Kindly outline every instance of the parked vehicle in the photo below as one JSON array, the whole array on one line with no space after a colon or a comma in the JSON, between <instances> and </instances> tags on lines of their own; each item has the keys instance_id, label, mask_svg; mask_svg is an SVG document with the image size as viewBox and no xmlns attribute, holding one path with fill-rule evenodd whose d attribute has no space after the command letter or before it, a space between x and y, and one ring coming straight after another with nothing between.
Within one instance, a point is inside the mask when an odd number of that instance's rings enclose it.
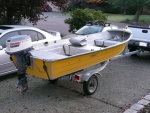
<instances>
[{"instance_id":1,"label":"parked vehicle","mask_svg":"<svg viewBox=\"0 0 150 113\"><path fill-rule=\"evenodd\" d=\"M128 48L130 52L135 51L140 49L142 51L149 51L150 53L150 28L146 27L132 26L127 26L127 27L132 33L132 37L128 44ZM138 54L133 54L136 55Z\"/></svg>"},{"instance_id":2,"label":"parked vehicle","mask_svg":"<svg viewBox=\"0 0 150 113\"><path fill-rule=\"evenodd\" d=\"M118 27L114 25L112 25L109 23L104 23L97 21L99 22L95 21L97 22L89 22L84 26L80 28L80 29L75 32L75 34L68 35L62 38L66 39L64 38L69 38L77 36L84 35L84 36L86 35L90 36L88 35L93 36L95 35L93 34L97 34L97 33L106 31L112 29L118 29Z\"/></svg>"},{"instance_id":3,"label":"parked vehicle","mask_svg":"<svg viewBox=\"0 0 150 113\"><path fill-rule=\"evenodd\" d=\"M17 25L6 25L4 26L0 26L0 76L15 72L17 71L15 66L14 65L10 60L9 55L5 53L6 44L6 40L10 37L18 35L30 35L31 39L32 39L33 47L36 48L40 49L41 48L49 45L49 42L57 40L60 40L61 38L60 33L55 31L49 31L51 30L46 31L33 27Z\"/></svg>"}]
</instances>

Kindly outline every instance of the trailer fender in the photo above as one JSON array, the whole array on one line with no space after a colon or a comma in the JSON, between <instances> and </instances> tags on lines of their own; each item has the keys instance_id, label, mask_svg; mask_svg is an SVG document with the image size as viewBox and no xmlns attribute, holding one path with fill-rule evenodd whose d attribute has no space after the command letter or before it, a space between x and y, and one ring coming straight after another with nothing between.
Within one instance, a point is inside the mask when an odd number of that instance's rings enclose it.
<instances>
[{"instance_id":1,"label":"trailer fender","mask_svg":"<svg viewBox=\"0 0 150 113\"><path fill-rule=\"evenodd\" d=\"M86 73L82 75L82 81L85 82L83 81L88 81L89 80L91 76L95 75L98 76L96 75L101 75L102 76L100 73L96 72L94 73Z\"/></svg>"}]
</instances>

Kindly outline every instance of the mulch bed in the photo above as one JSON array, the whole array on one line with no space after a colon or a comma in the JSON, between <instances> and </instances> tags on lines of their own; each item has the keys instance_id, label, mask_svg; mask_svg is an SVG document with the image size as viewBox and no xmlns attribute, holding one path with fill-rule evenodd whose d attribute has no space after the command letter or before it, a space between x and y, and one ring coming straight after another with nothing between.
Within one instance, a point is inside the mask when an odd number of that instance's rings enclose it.
<instances>
[{"instance_id":1,"label":"mulch bed","mask_svg":"<svg viewBox=\"0 0 150 113\"><path fill-rule=\"evenodd\" d=\"M143 108L145 109L143 109L138 113L150 113L150 104L148 104L148 105Z\"/></svg>"}]
</instances>

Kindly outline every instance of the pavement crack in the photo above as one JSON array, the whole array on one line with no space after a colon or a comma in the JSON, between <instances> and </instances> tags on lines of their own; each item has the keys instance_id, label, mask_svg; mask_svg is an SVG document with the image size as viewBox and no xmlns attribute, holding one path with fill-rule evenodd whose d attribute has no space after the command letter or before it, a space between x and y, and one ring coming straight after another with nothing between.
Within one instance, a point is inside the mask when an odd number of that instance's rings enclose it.
<instances>
[{"instance_id":1,"label":"pavement crack","mask_svg":"<svg viewBox=\"0 0 150 113\"><path fill-rule=\"evenodd\" d=\"M88 98L92 98L93 99L101 102L114 107L117 108L118 108L124 111L125 109L124 108L113 104L100 99L90 96L88 96Z\"/></svg>"}]
</instances>

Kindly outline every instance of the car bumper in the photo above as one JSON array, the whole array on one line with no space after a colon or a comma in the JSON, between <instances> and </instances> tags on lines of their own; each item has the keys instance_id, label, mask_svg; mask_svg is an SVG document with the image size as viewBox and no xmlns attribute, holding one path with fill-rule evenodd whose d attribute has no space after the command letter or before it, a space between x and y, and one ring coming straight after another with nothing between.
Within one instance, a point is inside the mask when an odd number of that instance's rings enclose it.
<instances>
[{"instance_id":1,"label":"car bumper","mask_svg":"<svg viewBox=\"0 0 150 113\"><path fill-rule=\"evenodd\" d=\"M146 51L150 51L150 42L139 41L131 40L128 42L128 49L134 49L132 48L136 49L140 49Z\"/></svg>"}]
</instances>

